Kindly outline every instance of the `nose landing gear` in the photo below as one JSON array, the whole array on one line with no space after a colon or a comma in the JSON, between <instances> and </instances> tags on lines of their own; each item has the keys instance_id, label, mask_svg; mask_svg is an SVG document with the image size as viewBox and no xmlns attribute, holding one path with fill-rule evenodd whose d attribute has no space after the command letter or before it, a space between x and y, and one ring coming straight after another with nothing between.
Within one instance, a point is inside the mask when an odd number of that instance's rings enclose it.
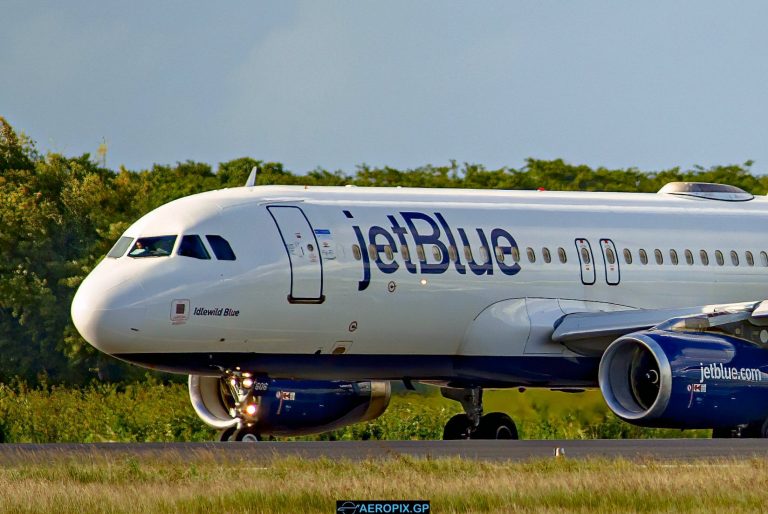
<instances>
[{"instance_id":1,"label":"nose landing gear","mask_svg":"<svg viewBox=\"0 0 768 514\"><path fill-rule=\"evenodd\" d=\"M230 398L230 415L237 419L237 424L219 432L219 441L231 441L254 442L260 441L261 437L256 428L258 418L260 399L255 393L258 382L250 373L237 371L229 371L223 381Z\"/></svg>"},{"instance_id":2,"label":"nose landing gear","mask_svg":"<svg viewBox=\"0 0 768 514\"><path fill-rule=\"evenodd\" d=\"M483 415L482 398L482 388L476 387L463 389L442 387L441 394L445 397L460 402L466 413L453 416L445 425L443 435L443 440L474 439L518 439L517 427L512 419L506 414L499 412L494 412Z\"/></svg>"}]
</instances>

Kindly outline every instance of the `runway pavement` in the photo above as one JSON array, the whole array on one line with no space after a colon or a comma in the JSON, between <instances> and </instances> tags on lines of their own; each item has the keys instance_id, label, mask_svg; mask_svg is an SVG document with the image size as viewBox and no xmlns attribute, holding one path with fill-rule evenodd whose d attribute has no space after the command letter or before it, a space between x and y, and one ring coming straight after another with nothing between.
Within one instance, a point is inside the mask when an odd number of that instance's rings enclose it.
<instances>
[{"instance_id":1,"label":"runway pavement","mask_svg":"<svg viewBox=\"0 0 768 514\"><path fill-rule=\"evenodd\" d=\"M266 463L275 458L294 456L306 459L318 458L359 460L405 456L425 458L459 457L465 459L500 461L517 461L540 458L554 458L556 452L568 458L623 458L641 461L645 459L678 460L686 461L715 458L768 458L768 439L668 439L664 440L547 440L525 441L368 441L226 443L102 443L80 444L0 444L0 464L70 460L80 461L133 458L188 462L200 461Z\"/></svg>"}]
</instances>

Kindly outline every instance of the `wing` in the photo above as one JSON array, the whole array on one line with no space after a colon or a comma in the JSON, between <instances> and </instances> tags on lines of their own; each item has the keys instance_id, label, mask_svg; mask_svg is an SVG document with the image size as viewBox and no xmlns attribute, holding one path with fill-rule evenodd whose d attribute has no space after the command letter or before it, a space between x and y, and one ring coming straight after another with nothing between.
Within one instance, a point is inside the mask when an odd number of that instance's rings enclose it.
<instances>
[{"instance_id":1,"label":"wing","mask_svg":"<svg viewBox=\"0 0 768 514\"><path fill-rule=\"evenodd\" d=\"M584 355L600 355L610 343L620 336L637 331L651 328L671 319L700 314L727 313L748 313L751 319L768 319L768 301L758 302L757 301L731 304L709 305L675 309L645 309L604 312L577 312L564 315L556 321L551 338L553 342L560 343L573 352Z\"/></svg>"}]
</instances>

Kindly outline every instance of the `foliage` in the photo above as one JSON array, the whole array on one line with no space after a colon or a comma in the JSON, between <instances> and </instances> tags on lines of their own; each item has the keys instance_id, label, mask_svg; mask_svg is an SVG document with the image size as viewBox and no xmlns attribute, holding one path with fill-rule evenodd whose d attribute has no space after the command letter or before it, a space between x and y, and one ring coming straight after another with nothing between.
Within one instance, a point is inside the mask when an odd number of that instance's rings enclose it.
<instances>
[{"instance_id":1,"label":"foliage","mask_svg":"<svg viewBox=\"0 0 768 514\"><path fill-rule=\"evenodd\" d=\"M144 382L119 386L115 384L94 384L82 387L48 386L44 384L31 389L24 383L0 384L0 441L38 443L61 442L105 442L210 441L214 434L198 418L191 407L185 386L181 384L163 384L150 378Z\"/></svg>"}]
</instances>

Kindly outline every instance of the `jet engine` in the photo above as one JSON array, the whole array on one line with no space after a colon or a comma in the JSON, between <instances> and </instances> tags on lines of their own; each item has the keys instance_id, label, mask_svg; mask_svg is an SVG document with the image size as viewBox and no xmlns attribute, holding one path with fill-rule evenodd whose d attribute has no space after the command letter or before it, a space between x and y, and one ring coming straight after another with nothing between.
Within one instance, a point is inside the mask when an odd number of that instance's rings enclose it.
<instances>
[{"instance_id":1,"label":"jet engine","mask_svg":"<svg viewBox=\"0 0 768 514\"><path fill-rule=\"evenodd\" d=\"M388 381L364 381L356 382L334 381L298 381L266 379L248 376L206 376L190 375L188 383L191 403L197 414L206 424L227 434L226 439L237 429L256 435L294 436L325 432L351 424L375 419L385 411L389 403L391 390Z\"/></svg>"},{"instance_id":2,"label":"jet engine","mask_svg":"<svg viewBox=\"0 0 768 514\"><path fill-rule=\"evenodd\" d=\"M737 427L750 427L762 437L768 436L768 330L745 319L731 316L702 315L675 319L653 329L629 334L614 341L603 354L599 369L599 385L605 400L611 410L623 420L641 426L689 429L698 428L733 429Z\"/></svg>"}]
</instances>

